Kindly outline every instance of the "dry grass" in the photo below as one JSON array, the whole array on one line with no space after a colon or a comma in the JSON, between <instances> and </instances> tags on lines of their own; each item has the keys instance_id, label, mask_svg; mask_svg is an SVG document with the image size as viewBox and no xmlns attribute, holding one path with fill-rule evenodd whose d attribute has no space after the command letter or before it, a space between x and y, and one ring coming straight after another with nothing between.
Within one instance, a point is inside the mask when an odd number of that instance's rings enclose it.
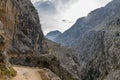
<instances>
[{"instance_id":1,"label":"dry grass","mask_svg":"<svg viewBox=\"0 0 120 80\"><path fill-rule=\"evenodd\" d=\"M12 77L16 76L17 72L11 67L8 69L2 66L0 66L0 76L1 78L7 76L8 77ZM1 80L1 79L0 78L0 80Z\"/></svg>"}]
</instances>

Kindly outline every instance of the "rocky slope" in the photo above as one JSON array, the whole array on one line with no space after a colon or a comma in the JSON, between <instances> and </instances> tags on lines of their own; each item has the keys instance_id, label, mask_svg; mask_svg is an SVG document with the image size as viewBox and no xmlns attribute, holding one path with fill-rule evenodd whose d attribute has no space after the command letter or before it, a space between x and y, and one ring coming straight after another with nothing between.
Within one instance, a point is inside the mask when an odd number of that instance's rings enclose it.
<instances>
[{"instance_id":1,"label":"rocky slope","mask_svg":"<svg viewBox=\"0 0 120 80\"><path fill-rule=\"evenodd\" d=\"M119 75L120 69L120 47L119 49L120 45L119 46L120 40L120 1L118 0L114 0L107 4L106 6L93 11L92 12L88 14L88 16L78 19L77 21L72 27L57 38L57 42L61 44L75 49L77 51L74 53L74 57L75 55L77 59L76 59L80 68L78 72L80 72L79 75L80 80L119 80L120 78L120 73Z\"/></svg>"},{"instance_id":2,"label":"rocky slope","mask_svg":"<svg viewBox=\"0 0 120 80\"><path fill-rule=\"evenodd\" d=\"M56 43L49 40L47 40L49 50L50 54L57 56L56 57L60 62L61 66L65 68L65 70L66 70L70 73L73 78L73 79L70 80L79 80L78 74L79 66L76 61L75 59L74 52L72 49L62 46L61 45Z\"/></svg>"},{"instance_id":3,"label":"rocky slope","mask_svg":"<svg viewBox=\"0 0 120 80\"><path fill-rule=\"evenodd\" d=\"M56 38L62 34L61 32L56 30L57 31L52 31L48 33L47 32L46 38L50 40L55 41Z\"/></svg>"}]
</instances>

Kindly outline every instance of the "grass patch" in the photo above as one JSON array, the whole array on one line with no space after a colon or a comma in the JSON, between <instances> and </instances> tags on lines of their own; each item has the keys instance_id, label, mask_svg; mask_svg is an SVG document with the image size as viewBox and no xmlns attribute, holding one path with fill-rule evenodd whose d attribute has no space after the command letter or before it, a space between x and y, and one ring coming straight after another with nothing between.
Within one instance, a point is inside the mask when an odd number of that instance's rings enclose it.
<instances>
[{"instance_id":1,"label":"grass patch","mask_svg":"<svg viewBox=\"0 0 120 80\"><path fill-rule=\"evenodd\" d=\"M12 77L16 76L17 73L11 66L8 70L6 67L2 66L0 66L0 77L6 76L11 77Z\"/></svg>"}]
</instances>

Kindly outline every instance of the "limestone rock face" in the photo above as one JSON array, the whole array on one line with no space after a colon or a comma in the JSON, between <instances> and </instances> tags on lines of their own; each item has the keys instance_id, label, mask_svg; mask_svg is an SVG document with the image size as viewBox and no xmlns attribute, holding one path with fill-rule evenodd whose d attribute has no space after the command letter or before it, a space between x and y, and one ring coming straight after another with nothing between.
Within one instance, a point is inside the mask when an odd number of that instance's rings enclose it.
<instances>
[{"instance_id":1,"label":"limestone rock face","mask_svg":"<svg viewBox=\"0 0 120 80\"><path fill-rule=\"evenodd\" d=\"M9 46L8 44L9 48L8 46L9 51L14 52L18 52L25 53L29 51L35 51L37 53L47 53L47 47L44 41L44 37L42 32L40 23L38 22L40 22L38 17L37 12L30 1L28 0L0 0L0 20L3 25L3 30L5 31L5 35L6 35L9 41Z\"/></svg>"}]
</instances>

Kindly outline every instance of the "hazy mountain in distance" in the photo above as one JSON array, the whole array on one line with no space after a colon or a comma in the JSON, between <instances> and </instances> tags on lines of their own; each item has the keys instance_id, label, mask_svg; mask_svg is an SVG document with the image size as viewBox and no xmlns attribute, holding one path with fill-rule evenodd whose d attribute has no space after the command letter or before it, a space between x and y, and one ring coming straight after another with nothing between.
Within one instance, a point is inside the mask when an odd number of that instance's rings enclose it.
<instances>
[{"instance_id":1,"label":"hazy mountain in distance","mask_svg":"<svg viewBox=\"0 0 120 80\"><path fill-rule=\"evenodd\" d=\"M60 31L56 30L57 31L52 31L48 33L47 32L46 38L48 38L50 40L55 41L55 40L58 36L62 34Z\"/></svg>"}]
</instances>

